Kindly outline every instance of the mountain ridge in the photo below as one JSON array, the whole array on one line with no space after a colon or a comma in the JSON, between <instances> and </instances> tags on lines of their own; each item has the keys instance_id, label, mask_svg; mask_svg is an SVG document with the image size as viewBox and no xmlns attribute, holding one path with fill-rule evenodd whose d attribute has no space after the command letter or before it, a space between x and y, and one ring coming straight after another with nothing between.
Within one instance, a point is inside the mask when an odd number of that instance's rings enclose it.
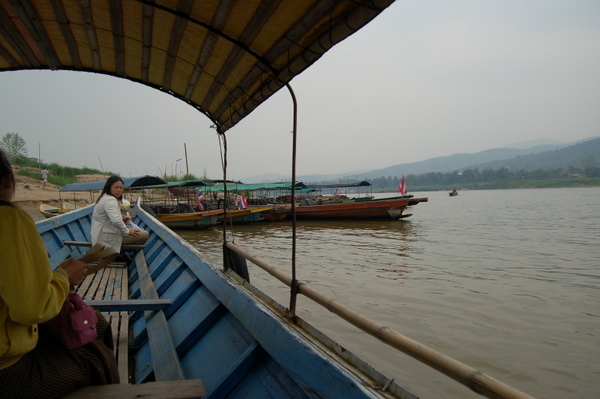
<instances>
[{"instance_id":1,"label":"mountain ridge","mask_svg":"<svg viewBox=\"0 0 600 399\"><path fill-rule=\"evenodd\" d=\"M570 165L574 166L583 159L600 153L600 136L596 136L567 143L544 139L510 144L511 147L504 147L494 148L474 153L458 153L448 156L435 157L422 161L395 165L384 168L367 171L357 171L332 174L317 174L297 176L297 180L307 182L318 182L352 178L359 180L367 180L384 176L399 176L412 174L445 173L477 168L478 170L508 168L532 170L537 169L547 169L566 168ZM290 175L286 177L280 174L263 174L242 179L246 183L256 183L292 180ZM564 157L555 152L567 150Z\"/></svg>"}]
</instances>

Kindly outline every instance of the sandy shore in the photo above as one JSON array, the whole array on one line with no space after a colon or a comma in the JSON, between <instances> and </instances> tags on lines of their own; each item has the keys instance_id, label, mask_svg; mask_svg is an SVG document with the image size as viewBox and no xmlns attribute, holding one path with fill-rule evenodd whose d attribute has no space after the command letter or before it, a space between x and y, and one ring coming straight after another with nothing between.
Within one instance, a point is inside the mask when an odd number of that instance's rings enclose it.
<instances>
[{"instance_id":1,"label":"sandy shore","mask_svg":"<svg viewBox=\"0 0 600 399\"><path fill-rule=\"evenodd\" d=\"M16 191L13 199L13 203L20 208L26 211L36 221L45 218L39 211L39 206L41 202L54 206L60 206L61 202L64 201L74 204L78 207L84 207L90 204L96 198L92 198L89 192L73 193L74 192L59 193L60 187L49 183L44 187L42 181L23 176L17 174L21 167L13 166L16 183ZM77 177L80 182L103 180L108 176L98 175L81 175ZM38 174L39 170L27 167Z\"/></svg>"}]
</instances>

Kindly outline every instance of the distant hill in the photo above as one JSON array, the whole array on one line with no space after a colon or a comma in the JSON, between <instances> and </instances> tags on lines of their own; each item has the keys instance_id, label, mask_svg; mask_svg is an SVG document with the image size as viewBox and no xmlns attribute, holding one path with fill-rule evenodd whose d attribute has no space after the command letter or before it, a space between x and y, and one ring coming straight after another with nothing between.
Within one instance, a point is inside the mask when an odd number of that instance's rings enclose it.
<instances>
[{"instance_id":1,"label":"distant hill","mask_svg":"<svg viewBox=\"0 0 600 399\"><path fill-rule=\"evenodd\" d=\"M537 140L532 140L528 141L511 143L506 145L507 148L511 148L526 149L534 147L543 146L547 146L560 147L568 144L554 140L544 139L539 139ZM570 143L573 144L575 143Z\"/></svg>"},{"instance_id":2,"label":"distant hill","mask_svg":"<svg viewBox=\"0 0 600 399\"><path fill-rule=\"evenodd\" d=\"M412 174L422 174L436 172L447 172L458 171L469 168L473 168L474 166L492 161L511 159L520 156L526 156L547 151L556 150L557 146L538 146L526 149L508 148L499 148L487 150L471 154L462 153L446 156L434 158L424 161L413 163L395 165L382 169L374 170L360 175L360 179L367 179L385 176L398 176Z\"/></svg>"},{"instance_id":3,"label":"distant hill","mask_svg":"<svg viewBox=\"0 0 600 399\"><path fill-rule=\"evenodd\" d=\"M329 181L344 178L350 178L360 180L367 180L385 176L399 176L411 174L423 174L435 172L440 172L444 173L476 168L480 170L507 168L514 170L525 169L525 170L566 168L570 166L581 167L581 160L590 157L596 157L595 162L600 162L600 136L569 143L564 143L548 140L539 140L512 144L510 148L496 148L470 154L462 153L440 157L413 163L400 164L377 170L348 172L339 174L325 175L306 175L298 176L298 180L306 182L314 182ZM290 176L271 174L267 174L241 179L246 183L251 183L292 180Z\"/></svg>"},{"instance_id":4,"label":"distant hill","mask_svg":"<svg viewBox=\"0 0 600 399\"><path fill-rule=\"evenodd\" d=\"M518 156L510 159L500 160L475 165L479 170L490 169L496 170L504 167L513 170L536 170L540 169L544 170L561 168L566 169L570 166L578 168L585 167L581 163L589 161L596 163L588 166L597 166L600 161L600 138L596 138L556 150L527 155Z\"/></svg>"}]
</instances>

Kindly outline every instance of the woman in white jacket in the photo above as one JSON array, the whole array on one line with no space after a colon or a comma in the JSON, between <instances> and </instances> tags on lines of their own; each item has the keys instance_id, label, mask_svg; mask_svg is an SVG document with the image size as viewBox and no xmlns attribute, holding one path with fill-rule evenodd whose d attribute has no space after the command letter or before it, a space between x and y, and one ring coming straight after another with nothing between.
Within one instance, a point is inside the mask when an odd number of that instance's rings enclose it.
<instances>
[{"instance_id":1,"label":"woman in white jacket","mask_svg":"<svg viewBox=\"0 0 600 399\"><path fill-rule=\"evenodd\" d=\"M97 201L92 215L91 234L92 245L99 244L104 246L113 248L120 252L122 244L142 244L148 239L148 232L143 230L127 227L123 219L120 208L124 188L123 181L119 176L111 176L108 179Z\"/></svg>"}]
</instances>

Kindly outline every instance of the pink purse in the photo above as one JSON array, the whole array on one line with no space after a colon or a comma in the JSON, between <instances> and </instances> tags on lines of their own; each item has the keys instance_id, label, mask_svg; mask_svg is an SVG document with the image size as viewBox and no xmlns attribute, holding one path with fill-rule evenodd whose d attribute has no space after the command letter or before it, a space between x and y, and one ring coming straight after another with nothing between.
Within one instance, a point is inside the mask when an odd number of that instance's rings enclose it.
<instances>
[{"instance_id":1,"label":"pink purse","mask_svg":"<svg viewBox=\"0 0 600 399\"><path fill-rule=\"evenodd\" d=\"M44 328L48 331L67 348L72 349L87 344L97 337L96 325L98 321L94 309L86 304L80 296L72 290L68 295L62 308L57 316L43 324Z\"/></svg>"}]
</instances>

